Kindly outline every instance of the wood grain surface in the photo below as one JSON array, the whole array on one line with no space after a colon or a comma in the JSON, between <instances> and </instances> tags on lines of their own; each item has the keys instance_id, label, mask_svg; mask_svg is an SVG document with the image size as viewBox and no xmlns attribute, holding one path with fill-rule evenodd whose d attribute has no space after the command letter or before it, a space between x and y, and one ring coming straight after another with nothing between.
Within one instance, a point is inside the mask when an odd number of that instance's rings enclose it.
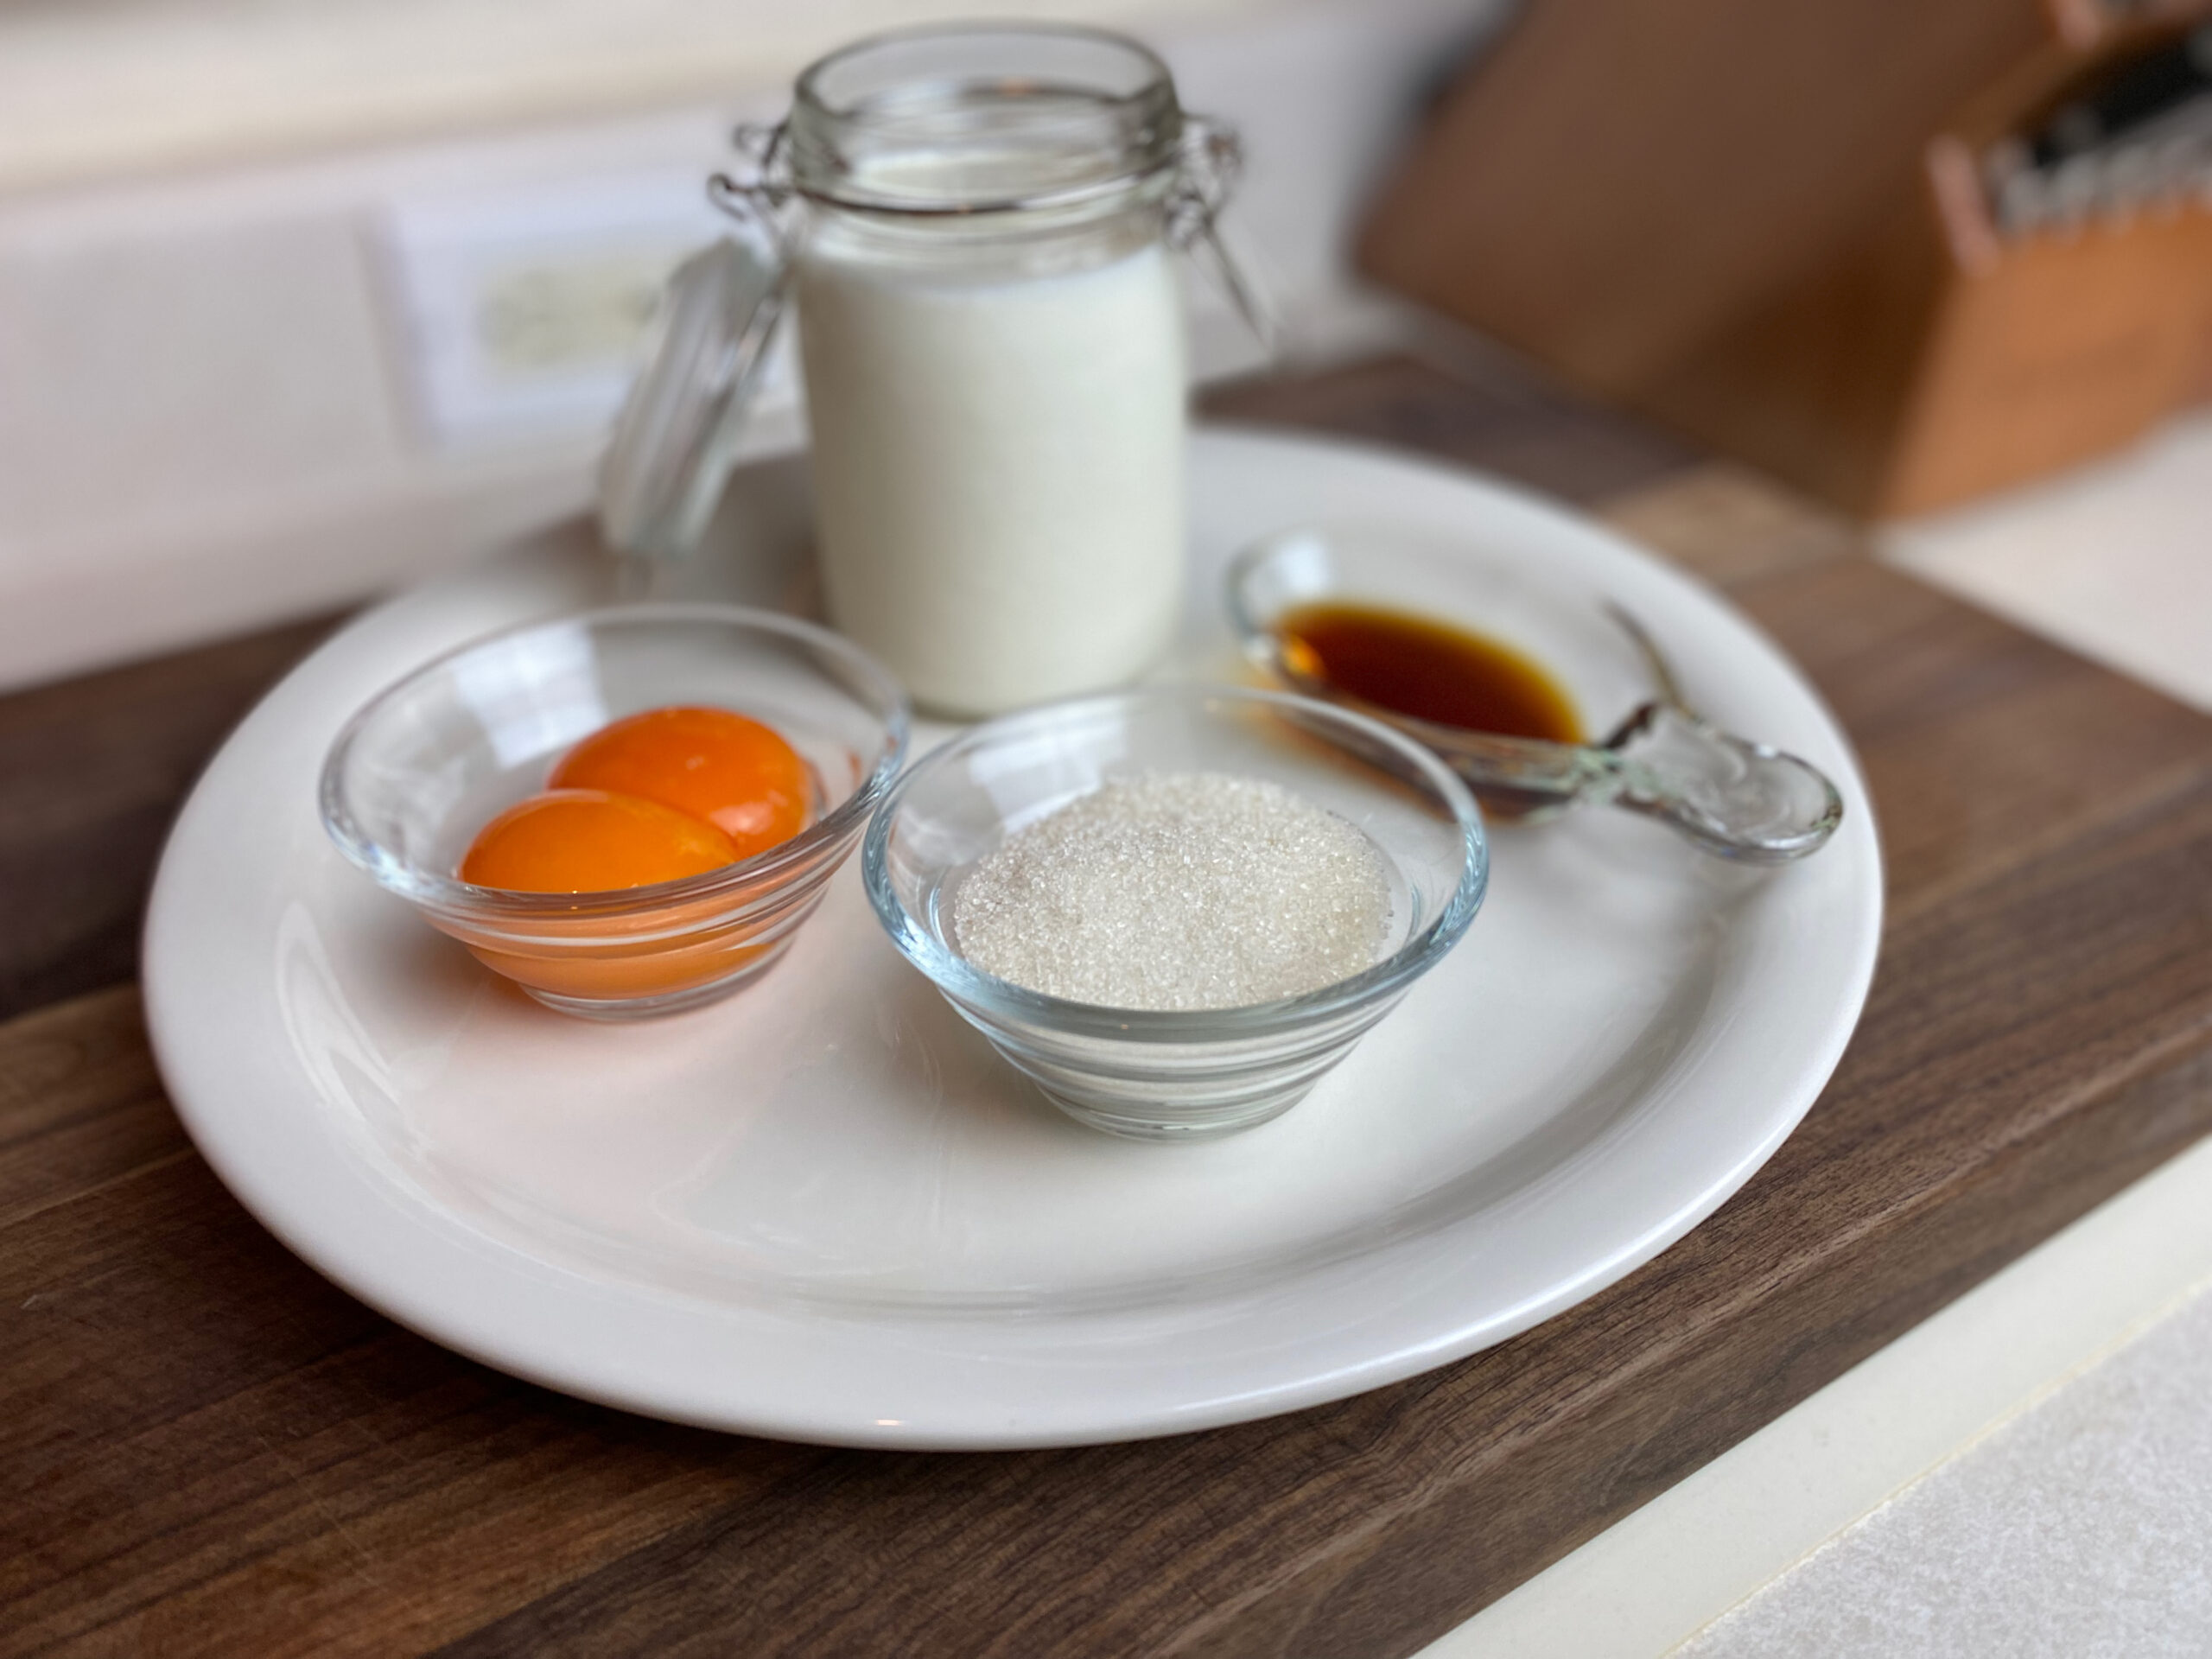
<instances>
[{"instance_id":1,"label":"wood grain surface","mask_svg":"<svg viewBox=\"0 0 2212 1659\"><path fill-rule=\"evenodd\" d=\"M137 931L157 854L175 808L225 734L273 682L328 632L333 620L321 619L0 698L0 1018L132 976L136 970Z\"/></svg>"},{"instance_id":2,"label":"wood grain surface","mask_svg":"<svg viewBox=\"0 0 2212 1659\"><path fill-rule=\"evenodd\" d=\"M1796 656L1834 706L1866 762L1890 862L1891 911L1872 1001L1838 1075L1801 1128L1738 1197L1681 1243L1611 1290L1490 1352L1360 1398L1268 1421L1138 1446L1006 1455L879 1454L787 1446L672 1427L553 1395L457 1357L372 1314L289 1255L235 1205L184 1138L148 1058L134 990L121 985L0 1026L0 1655L38 1653L1406 1655L1743 1437L2212 1126L2212 722L1865 559L1847 530L1741 473L1655 464L1614 516L1727 588ZM1392 435L1478 461L1495 392L1400 364L1222 397L1233 411ZM1506 423L1499 443L1546 445Z\"/></svg>"}]
</instances>

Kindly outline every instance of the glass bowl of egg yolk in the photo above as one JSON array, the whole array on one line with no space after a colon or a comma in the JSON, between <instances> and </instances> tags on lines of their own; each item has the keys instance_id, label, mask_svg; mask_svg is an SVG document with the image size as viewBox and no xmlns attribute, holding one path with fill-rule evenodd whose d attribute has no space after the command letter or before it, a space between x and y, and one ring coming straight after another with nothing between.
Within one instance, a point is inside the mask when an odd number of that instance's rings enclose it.
<instances>
[{"instance_id":1,"label":"glass bowl of egg yolk","mask_svg":"<svg viewBox=\"0 0 2212 1659\"><path fill-rule=\"evenodd\" d=\"M791 617L730 605L624 606L515 628L462 647L416 670L359 709L333 743L320 783L323 824L342 853L490 967L550 1007L601 1020L639 1017L693 1007L732 992L778 961L853 847L903 761L910 721L906 696L884 668L839 635Z\"/></svg>"}]
</instances>

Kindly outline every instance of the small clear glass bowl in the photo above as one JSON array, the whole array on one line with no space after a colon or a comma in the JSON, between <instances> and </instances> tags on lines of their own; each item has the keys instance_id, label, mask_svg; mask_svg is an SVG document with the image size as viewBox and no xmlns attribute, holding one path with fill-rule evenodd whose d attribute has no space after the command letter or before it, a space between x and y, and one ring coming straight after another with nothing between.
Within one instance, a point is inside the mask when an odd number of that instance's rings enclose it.
<instances>
[{"instance_id":1,"label":"small clear glass bowl","mask_svg":"<svg viewBox=\"0 0 2212 1659\"><path fill-rule=\"evenodd\" d=\"M687 1009L724 996L779 958L887 791L903 760L910 721L906 696L885 669L837 634L787 616L728 605L664 604L614 607L515 628L465 646L423 666L372 699L347 722L328 753L320 783L323 825L345 855L492 968L545 1005L588 1018L625 1019ZM551 766L575 742L617 718L674 703L730 708L775 728L810 766L818 797L812 824L789 842L724 868L674 881L604 893L518 893L463 882L454 872L475 834L493 815L543 787Z\"/></svg>"},{"instance_id":2,"label":"small clear glass bowl","mask_svg":"<svg viewBox=\"0 0 2212 1659\"><path fill-rule=\"evenodd\" d=\"M862 854L863 879L879 918L899 949L996 1048L1070 1116L1103 1131L1147 1139L1198 1138L1246 1128L1279 1115L1298 1102L1468 929L1485 893L1488 849L1480 817L1468 790L1424 747L1367 716L1309 699L1271 691L1169 686L1047 705L982 723L922 759L896 785L870 826ZM1390 873L1394 914L1383 956L1363 973L1297 997L1229 1009L1184 1012L1114 1009L1042 995L981 970L962 957L950 917L964 874L1019 830L1115 779L1211 771L1274 782L1351 821L1381 849Z\"/></svg>"}]
</instances>

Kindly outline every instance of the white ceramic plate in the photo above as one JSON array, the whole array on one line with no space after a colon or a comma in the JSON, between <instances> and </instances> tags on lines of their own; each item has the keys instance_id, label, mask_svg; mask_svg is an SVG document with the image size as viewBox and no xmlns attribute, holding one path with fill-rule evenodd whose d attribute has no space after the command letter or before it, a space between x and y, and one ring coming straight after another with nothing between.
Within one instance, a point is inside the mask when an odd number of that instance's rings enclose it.
<instances>
[{"instance_id":1,"label":"white ceramic plate","mask_svg":"<svg viewBox=\"0 0 2212 1659\"><path fill-rule=\"evenodd\" d=\"M1019 1447L1159 1435L1266 1415L1375 1388L1500 1341L1614 1281L1698 1224L1770 1156L1830 1077L1864 1001L1879 931L1879 856L1864 788L1843 735L1777 649L1714 596L1591 523L1458 471L1325 442L1209 430L1195 439L1193 608L1178 672L1234 673L1217 588L1226 556L1253 537L1301 520L1361 518L1440 531L1614 593L1678 659L1692 697L1727 727L1802 753L1839 781L1847 816L1831 846L1799 866L1749 873L1702 857L1655 824L1599 810L1495 833L1491 895L1465 942L1297 1109L1248 1135L1191 1146L1113 1141L1059 1116L963 1024L880 935L850 863L783 965L729 1002L667 1020L610 1027L569 1020L529 1004L345 864L316 823L314 784L327 742L358 703L429 655L492 627L604 599L607 573L576 538L550 538L389 603L346 629L280 685L220 752L176 825L152 899L143 969L155 1050L186 1126L232 1191L289 1247L361 1299L442 1344L553 1388L673 1420L800 1440L908 1447ZM739 506L747 562L710 561L684 578L693 589L760 595L791 580L790 501L765 480Z\"/></svg>"}]
</instances>

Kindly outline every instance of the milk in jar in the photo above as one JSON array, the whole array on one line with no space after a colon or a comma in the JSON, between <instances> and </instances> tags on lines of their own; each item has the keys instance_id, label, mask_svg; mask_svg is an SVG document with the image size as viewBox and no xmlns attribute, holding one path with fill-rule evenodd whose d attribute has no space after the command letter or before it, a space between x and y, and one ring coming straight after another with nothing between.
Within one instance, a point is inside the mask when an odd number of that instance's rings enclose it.
<instances>
[{"instance_id":1,"label":"milk in jar","mask_svg":"<svg viewBox=\"0 0 2212 1659\"><path fill-rule=\"evenodd\" d=\"M791 260L810 419L818 551L830 621L884 660L925 709L977 715L1127 682L1160 658L1175 632L1183 595L1186 362L1179 282L1169 246L1190 131L1164 66L1141 46L1100 31L1031 26L957 26L883 36L831 55L802 76L779 151L804 213Z\"/></svg>"},{"instance_id":2,"label":"milk in jar","mask_svg":"<svg viewBox=\"0 0 2212 1659\"><path fill-rule=\"evenodd\" d=\"M1174 633L1182 595L1185 369L1180 289L1166 250L1154 241L1089 269L1005 281L887 272L832 257L799 262L798 296L812 435L817 541L829 609L836 626L885 659L921 702L950 712L982 713L1117 683L1155 661Z\"/></svg>"}]
</instances>

